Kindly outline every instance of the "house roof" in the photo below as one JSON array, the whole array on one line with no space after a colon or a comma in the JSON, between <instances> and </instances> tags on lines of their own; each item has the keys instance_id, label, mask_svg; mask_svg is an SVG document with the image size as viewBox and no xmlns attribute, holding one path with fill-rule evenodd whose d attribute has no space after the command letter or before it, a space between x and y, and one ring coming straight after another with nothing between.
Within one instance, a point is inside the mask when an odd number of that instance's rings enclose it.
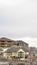
<instances>
[{"instance_id":1,"label":"house roof","mask_svg":"<svg viewBox=\"0 0 37 65\"><path fill-rule=\"evenodd\" d=\"M29 48L23 47L13 46L11 47L4 52L7 53L16 52L20 49L22 49L26 52L29 52Z\"/></svg>"},{"instance_id":2,"label":"house roof","mask_svg":"<svg viewBox=\"0 0 37 65\"><path fill-rule=\"evenodd\" d=\"M0 39L1 44L5 43L4 44L6 43L7 44L15 44L15 40L10 39L3 37L1 38Z\"/></svg>"},{"instance_id":3,"label":"house roof","mask_svg":"<svg viewBox=\"0 0 37 65\"><path fill-rule=\"evenodd\" d=\"M25 42L21 40L17 40L17 41L9 39L5 37L4 37L0 38L0 40L1 44L3 42L7 44L8 43L15 45L19 45L17 44L22 45L24 45L22 46L27 45L27 46L29 45Z\"/></svg>"},{"instance_id":4,"label":"house roof","mask_svg":"<svg viewBox=\"0 0 37 65\"><path fill-rule=\"evenodd\" d=\"M23 44L22 43L27 45L29 44L21 40L17 40L17 43Z\"/></svg>"},{"instance_id":5,"label":"house roof","mask_svg":"<svg viewBox=\"0 0 37 65\"><path fill-rule=\"evenodd\" d=\"M5 37L1 37L3 38L0 38L0 42L7 41L12 41L13 43L14 40L9 39Z\"/></svg>"}]
</instances>

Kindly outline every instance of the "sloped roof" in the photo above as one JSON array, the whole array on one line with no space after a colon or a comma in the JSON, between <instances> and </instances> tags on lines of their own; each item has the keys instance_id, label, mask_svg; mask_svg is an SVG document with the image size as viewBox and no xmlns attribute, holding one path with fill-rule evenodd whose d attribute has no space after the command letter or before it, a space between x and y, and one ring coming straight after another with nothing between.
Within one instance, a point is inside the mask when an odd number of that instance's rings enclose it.
<instances>
[{"instance_id":1,"label":"sloped roof","mask_svg":"<svg viewBox=\"0 0 37 65\"><path fill-rule=\"evenodd\" d=\"M5 37L2 37L1 39L0 37L0 42L3 41L9 41L13 42L15 41Z\"/></svg>"},{"instance_id":2,"label":"sloped roof","mask_svg":"<svg viewBox=\"0 0 37 65\"><path fill-rule=\"evenodd\" d=\"M17 41L9 39L5 37L4 37L0 38L1 45L2 44L4 43L8 44L6 43L14 45L24 46L27 45L27 46L29 45L25 42L21 40L17 40ZM14 47L13 46L13 48L14 48Z\"/></svg>"},{"instance_id":3,"label":"sloped roof","mask_svg":"<svg viewBox=\"0 0 37 65\"><path fill-rule=\"evenodd\" d=\"M23 44L22 43L27 45L29 44L21 40L17 40L17 43Z\"/></svg>"},{"instance_id":4,"label":"sloped roof","mask_svg":"<svg viewBox=\"0 0 37 65\"><path fill-rule=\"evenodd\" d=\"M4 52L7 53L16 52L20 49L22 49L26 52L29 52L29 48L24 47L20 46L22 47L15 46L10 47L7 51Z\"/></svg>"}]
</instances>

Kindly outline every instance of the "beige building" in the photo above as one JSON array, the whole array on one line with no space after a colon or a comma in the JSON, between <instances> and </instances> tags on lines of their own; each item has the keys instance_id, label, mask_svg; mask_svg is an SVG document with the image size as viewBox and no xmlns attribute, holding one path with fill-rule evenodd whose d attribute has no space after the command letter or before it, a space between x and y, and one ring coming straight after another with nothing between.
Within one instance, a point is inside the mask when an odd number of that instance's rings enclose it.
<instances>
[{"instance_id":1,"label":"beige building","mask_svg":"<svg viewBox=\"0 0 37 65\"><path fill-rule=\"evenodd\" d=\"M29 53L29 49L21 46L17 46L13 45L15 46L10 47L8 50L3 53L3 57L4 57L10 60L17 59L24 60L28 58Z\"/></svg>"},{"instance_id":2,"label":"beige building","mask_svg":"<svg viewBox=\"0 0 37 65\"><path fill-rule=\"evenodd\" d=\"M3 38L5 37L1 38L0 39L0 61L3 60L1 61L6 61L10 63L12 63L12 65L28 65L32 64L33 65L34 61L35 61L36 64L37 60L37 48L33 47L29 47L28 45L29 44L21 40L17 41L11 40L7 38ZM4 47L5 49L8 48L7 50L3 51Z\"/></svg>"}]
</instances>

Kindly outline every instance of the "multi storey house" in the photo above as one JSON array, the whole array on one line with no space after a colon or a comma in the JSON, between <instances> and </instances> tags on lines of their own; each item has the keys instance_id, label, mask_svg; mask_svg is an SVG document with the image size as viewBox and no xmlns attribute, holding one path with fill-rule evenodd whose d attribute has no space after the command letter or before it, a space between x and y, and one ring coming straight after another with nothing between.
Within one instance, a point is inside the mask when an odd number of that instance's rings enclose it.
<instances>
[{"instance_id":1,"label":"multi storey house","mask_svg":"<svg viewBox=\"0 0 37 65\"><path fill-rule=\"evenodd\" d=\"M7 65L35 65L36 64L37 65L37 48L33 47L29 47L28 43L25 42L21 40L18 41L17 39L17 41L11 40L7 38L3 38L5 37L1 38L0 39L0 61L6 61L10 64ZM8 49L4 51L3 49L7 49L6 48Z\"/></svg>"}]
</instances>

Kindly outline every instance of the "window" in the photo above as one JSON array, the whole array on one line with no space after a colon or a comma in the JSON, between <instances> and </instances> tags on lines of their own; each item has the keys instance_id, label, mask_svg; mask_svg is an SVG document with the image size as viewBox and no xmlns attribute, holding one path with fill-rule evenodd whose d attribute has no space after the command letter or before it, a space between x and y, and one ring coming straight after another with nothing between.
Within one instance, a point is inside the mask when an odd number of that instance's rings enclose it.
<instances>
[{"instance_id":1,"label":"window","mask_svg":"<svg viewBox=\"0 0 37 65\"><path fill-rule=\"evenodd\" d=\"M20 52L22 51L18 52L18 57L20 58L24 58L24 52Z\"/></svg>"},{"instance_id":2,"label":"window","mask_svg":"<svg viewBox=\"0 0 37 65\"><path fill-rule=\"evenodd\" d=\"M25 59L29 58L28 57L28 55L25 55Z\"/></svg>"},{"instance_id":3,"label":"window","mask_svg":"<svg viewBox=\"0 0 37 65\"><path fill-rule=\"evenodd\" d=\"M19 46L19 43L17 43L17 46Z\"/></svg>"}]
</instances>

